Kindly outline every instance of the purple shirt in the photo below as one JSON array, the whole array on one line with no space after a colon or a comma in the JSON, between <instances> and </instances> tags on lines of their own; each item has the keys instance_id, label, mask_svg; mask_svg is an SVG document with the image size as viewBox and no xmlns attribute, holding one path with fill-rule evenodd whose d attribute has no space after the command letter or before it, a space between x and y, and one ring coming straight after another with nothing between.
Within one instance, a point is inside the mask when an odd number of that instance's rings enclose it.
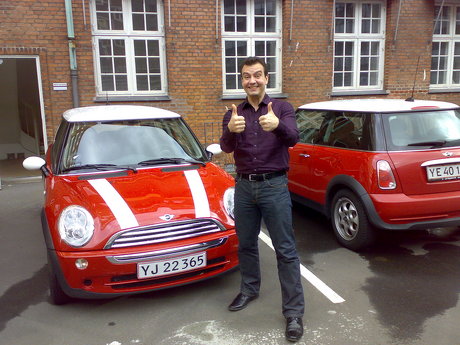
<instances>
[{"instance_id":1,"label":"purple shirt","mask_svg":"<svg viewBox=\"0 0 460 345\"><path fill-rule=\"evenodd\" d=\"M223 151L229 153L234 152L234 156L237 173L249 174L252 173L266 173L289 169L289 158L288 147L292 147L297 143L299 136L293 107L287 102L271 98L267 95L265 95L256 112L251 104L246 100L237 107L238 115L245 117L245 130L240 133L233 133L229 131L228 126L231 116L231 109L224 115L223 124L223 133L220 139L220 144ZM278 127L271 132L264 131L258 121L259 117L268 113L267 105L271 102L273 111L280 121Z\"/></svg>"}]
</instances>

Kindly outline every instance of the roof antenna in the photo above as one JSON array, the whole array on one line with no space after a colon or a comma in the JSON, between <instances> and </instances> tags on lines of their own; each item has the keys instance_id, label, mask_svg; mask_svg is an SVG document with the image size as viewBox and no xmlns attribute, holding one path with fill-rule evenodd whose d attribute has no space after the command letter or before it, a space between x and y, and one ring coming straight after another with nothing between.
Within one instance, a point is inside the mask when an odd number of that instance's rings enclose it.
<instances>
[{"instance_id":1,"label":"roof antenna","mask_svg":"<svg viewBox=\"0 0 460 345\"><path fill-rule=\"evenodd\" d=\"M414 92L415 88L416 78L418 71L419 66L420 54L418 57L416 71L414 78L413 88L412 89L412 93L410 97L405 100L406 101L410 102L414 102Z\"/></svg>"}]
</instances>

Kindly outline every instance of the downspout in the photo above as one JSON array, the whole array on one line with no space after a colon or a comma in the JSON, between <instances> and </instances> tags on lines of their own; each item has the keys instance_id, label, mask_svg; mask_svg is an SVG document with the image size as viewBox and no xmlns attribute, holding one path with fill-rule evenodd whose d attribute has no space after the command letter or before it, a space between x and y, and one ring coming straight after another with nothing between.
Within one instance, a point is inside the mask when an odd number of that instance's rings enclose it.
<instances>
[{"instance_id":1,"label":"downspout","mask_svg":"<svg viewBox=\"0 0 460 345\"><path fill-rule=\"evenodd\" d=\"M68 40L70 63L70 71L72 90L72 99L74 107L79 107L78 77L75 39L73 19L72 8L72 0L65 0L65 4L67 27Z\"/></svg>"}]
</instances>

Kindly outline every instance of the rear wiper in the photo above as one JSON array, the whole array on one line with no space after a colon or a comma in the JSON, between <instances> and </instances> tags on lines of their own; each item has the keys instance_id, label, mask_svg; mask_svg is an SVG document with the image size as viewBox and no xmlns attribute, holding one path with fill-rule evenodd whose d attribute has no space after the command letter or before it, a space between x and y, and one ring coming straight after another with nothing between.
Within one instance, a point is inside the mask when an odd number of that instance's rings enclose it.
<instances>
[{"instance_id":1,"label":"rear wiper","mask_svg":"<svg viewBox=\"0 0 460 345\"><path fill-rule=\"evenodd\" d=\"M407 146L427 146L436 147L440 147L444 146L447 142L446 140L431 140L433 141L428 141L418 142L407 144Z\"/></svg>"},{"instance_id":2,"label":"rear wiper","mask_svg":"<svg viewBox=\"0 0 460 345\"><path fill-rule=\"evenodd\" d=\"M151 159L142 161L138 163L138 165L145 166L151 165L168 164L180 164L184 163L199 164L204 166L206 165L204 162L192 159L178 158L159 158L155 159Z\"/></svg>"},{"instance_id":3,"label":"rear wiper","mask_svg":"<svg viewBox=\"0 0 460 345\"><path fill-rule=\"evenodd\" d=\"M72 166L63 170L63 172L66 172L76 170L97 169L95 170L106 171L110 170L119 169L130 170L136 173L137 171L135 168L127 166L111 164L83 164L85 165Z\"/></svg>"}]
</instances>

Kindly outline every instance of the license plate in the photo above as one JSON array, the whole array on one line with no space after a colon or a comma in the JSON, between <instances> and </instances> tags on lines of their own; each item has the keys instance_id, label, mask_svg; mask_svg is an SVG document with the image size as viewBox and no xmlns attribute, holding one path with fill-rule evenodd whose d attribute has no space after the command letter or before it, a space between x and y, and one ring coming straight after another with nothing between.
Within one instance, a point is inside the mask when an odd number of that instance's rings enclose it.
<instances>
[{"instance_id":1,"label":"license plate","mask_svg":"<svg viewBox=\"0 0 460 345\"><path fill-rule=\"evenodd\" d=\"M453 164L451 165L443 165L429 166L426 168L428 181L445 180L456 179L460 178L460 164Z\"/></svg>"},{"instance_id":2,"label":"license plate","mask_svg":"<svg viewBox=\"0 0 460 345\"><path fill-rule=\"evenodd\" d=\"M156 261L144 263L139 263L137 267L137 273L138 279L142 279L155 277L168 275L193 270L202 267L206 267L206 252L196 254L162 261Z\"/></svg>"}]
</instances>

